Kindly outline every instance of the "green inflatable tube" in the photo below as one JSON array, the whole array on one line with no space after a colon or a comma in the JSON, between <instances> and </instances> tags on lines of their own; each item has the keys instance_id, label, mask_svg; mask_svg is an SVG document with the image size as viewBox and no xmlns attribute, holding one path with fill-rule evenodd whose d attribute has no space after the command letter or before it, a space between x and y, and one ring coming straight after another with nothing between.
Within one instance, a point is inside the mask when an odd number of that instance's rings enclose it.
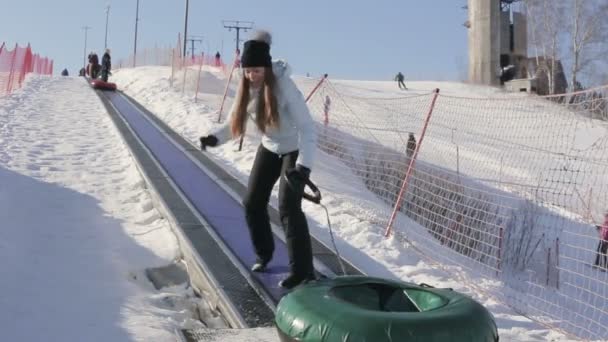
<instances>
[{"instance_id":1,"label":"green inflatable tube","mask_svg":"<svg viewBox=\"0 0 608 342\"><path fill-rule=\"evenodd\" d=\"M499 342L497 329L492 316L483 306L469 297L451 290L378 278L359 276L346 276L314 282L298 287L281 299L278 305L275 319L278 332L282 341L349 342Z\"/></svg>"}]
</instances>

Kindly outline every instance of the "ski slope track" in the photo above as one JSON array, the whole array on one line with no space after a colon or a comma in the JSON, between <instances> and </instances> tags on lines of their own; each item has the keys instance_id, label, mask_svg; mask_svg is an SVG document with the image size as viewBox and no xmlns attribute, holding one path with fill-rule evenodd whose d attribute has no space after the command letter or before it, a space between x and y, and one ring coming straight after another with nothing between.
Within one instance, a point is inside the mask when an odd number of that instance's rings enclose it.
<instances>
[{"instance_id":1,"label":"ski slope track","mask_svg":"<svg viewBox=\"0 0 608 342\"><path fill-rule=\"evenodd\" d=\"M255 262L255 255L246 236L247 228L240 202L246 188L224 171L189 142L185 140L130 97L120 92L96 91L99 96L130 149L141 173L152 192L159 210L169 219L176 234L194 287L212 294L214 298L209 302L217 302L218 307L232 327L237 328L269 326L273 323L275 306L286 292L277 284L289 271L286 245L278 227L278 212L273 208L270 213L275 235L275 254L266 273L251 273L248 268ZM326 246L313 237L313 250L316 270L320 276L333 277L338 273L339 263L335 254ZM362 274L352 265L344 260L348 274Z\"/></svg>"}]
</instances>

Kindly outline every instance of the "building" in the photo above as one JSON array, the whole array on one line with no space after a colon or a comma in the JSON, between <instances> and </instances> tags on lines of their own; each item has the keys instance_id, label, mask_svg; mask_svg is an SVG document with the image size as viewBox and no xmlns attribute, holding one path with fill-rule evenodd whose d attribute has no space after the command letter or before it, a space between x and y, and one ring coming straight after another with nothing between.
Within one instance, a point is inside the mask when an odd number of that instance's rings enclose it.
<instances>
[{"instance_id":1,"label":"building","mask_svg":"<svg viewBox=\"0 0 608 342\"><path fill-rule=\"evenodd\" d=\"M491 85L499 85L498 73L500 66L500 0L468 0L468 7L469 18L467 22L468 32L469 58L469 82L476 83Z\"/></svg>"},{"instance_id":2,"label":"building","mask_svg":"<svg viewBox=\"0 0 608 342\"><path fill-rule=\"evenodd\" d=\"M469 54L469 82L490 85L499 85L508 80L501 76L504 69L508 67L513 70L509 78L527 78L527 24L525 14L514 10L512 4L520 0L468 0L468 6L469 20L464 24L468 28Z\"/></svg>"}]
</instances>

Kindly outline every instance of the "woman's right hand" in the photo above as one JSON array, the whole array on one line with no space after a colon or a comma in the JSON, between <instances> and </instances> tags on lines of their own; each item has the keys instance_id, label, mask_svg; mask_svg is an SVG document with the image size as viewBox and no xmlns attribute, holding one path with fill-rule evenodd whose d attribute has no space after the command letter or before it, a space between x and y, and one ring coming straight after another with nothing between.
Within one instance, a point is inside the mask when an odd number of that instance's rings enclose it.
<instances>
[{"instance_id":1,"label":"woman's right hand","mask_svg":"<svg viewBox=\"0 0 608 342\"><path fill-rule=\"evenodd\" d=\"M213 147L217 146L218 142L218 140L216 136L212 135L210 135L206 136L200 137L200 147L202 151L206 150L206 147Z\"/></svg>"}]
</instances>

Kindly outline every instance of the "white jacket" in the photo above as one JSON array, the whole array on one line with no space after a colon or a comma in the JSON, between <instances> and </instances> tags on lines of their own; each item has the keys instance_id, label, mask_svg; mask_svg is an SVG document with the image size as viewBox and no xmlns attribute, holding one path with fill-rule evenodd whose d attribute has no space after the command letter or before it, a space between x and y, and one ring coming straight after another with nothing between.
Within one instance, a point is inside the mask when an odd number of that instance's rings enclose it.
<instances>
[{"instance_id":1,"label":"white jacket","mask_svg":"<svg viewBox=\"0 0 608 342\"><path fill-rule=\"evenodd\" d=\"M279 127L267 127L262 139L262 145L271 152L281 155L299 150L299 156L296 163L311 169L313 164L316 147L316 132L314 123L303 96L291 78L291 70L285 61L274 61L272 67L277 81L275 92L277 100L279 119ZM219 145L231 140L231 136L229 124L231 116L237 104L235 101L230 110L229 115L222 127L210 134L217 137ZM250 122L254 120L256 116L255 110L249 113ZM250 99L248 110L256 107L250 103L256 99ZM255 126L255 122L251 123Z\"/></svg>"}]
</instances>

